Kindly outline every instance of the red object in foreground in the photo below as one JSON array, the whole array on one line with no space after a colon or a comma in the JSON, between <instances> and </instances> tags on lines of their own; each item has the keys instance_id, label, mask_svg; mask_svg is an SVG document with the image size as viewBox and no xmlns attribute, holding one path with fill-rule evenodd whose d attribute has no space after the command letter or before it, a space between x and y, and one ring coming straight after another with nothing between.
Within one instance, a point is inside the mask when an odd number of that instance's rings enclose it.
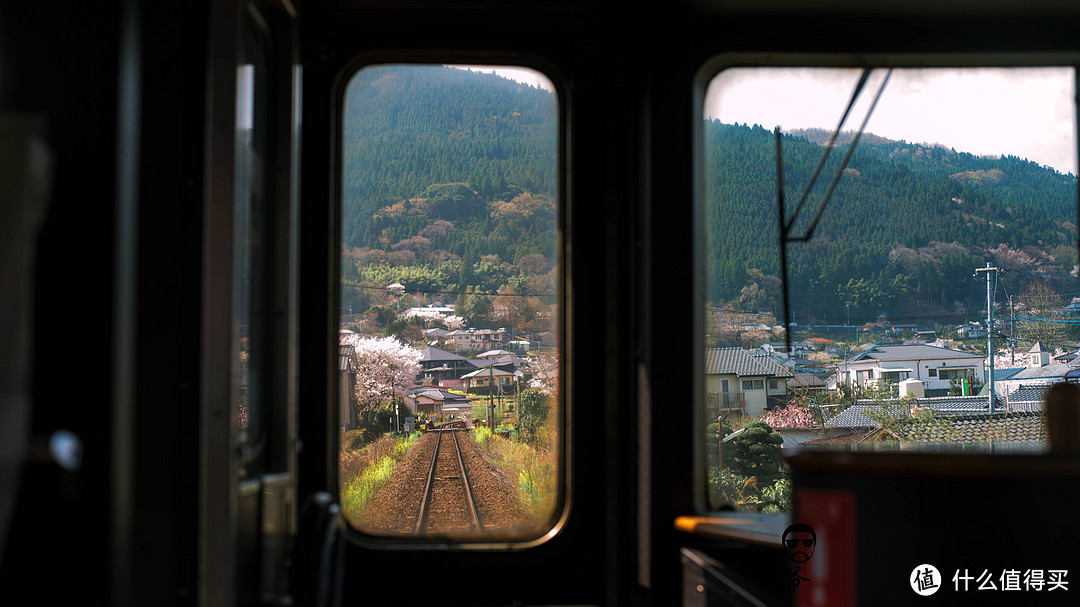
<instances>
[{"instance_id":1,"label":"red object in foreground","mask_svg":"<svg viewBox=\"0 0 1080 607\"><path fill-rule=\"evenodd\" d=\"M795 587L795 605L802 607L844 607L856 604L855 593L857 576L855 551L856 499L854 493L847 491L812 489L796 489L794 500L794 511L793 522L804 523L812 527L816 534L816 549L811 559L800 565L799 575L809 579Z\"/></svg>"}]
</instances>

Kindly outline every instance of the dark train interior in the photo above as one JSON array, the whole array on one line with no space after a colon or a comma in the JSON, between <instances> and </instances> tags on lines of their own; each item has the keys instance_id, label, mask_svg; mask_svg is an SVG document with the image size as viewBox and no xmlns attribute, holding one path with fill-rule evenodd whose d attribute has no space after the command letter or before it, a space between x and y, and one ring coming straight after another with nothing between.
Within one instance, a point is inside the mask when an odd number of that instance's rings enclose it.
<instances>
[{"instance_id":1,"label":"dark train interior","mask_svg":"<svg viewBox=\"0 0 1080 607\"><path fill-rule=\"evenodd\" d=\"M695 605L1014 604L1008 592L917 597L905 579L918 564L939 562L947 585L953 569L1080 569L1080 461L1066 453L1035 456L808 454L790 457L796 503L828 502L846 509L846 561L794 592L780 535L801 513L751 516L709 510L703 494L704 302L700 121L706 84L723 66L736 65L860 66L1080 65L1080 4L1068 1L686 0L644 3L556 0L157 0L54 1L0 3L0 293L0 336L5 342L0 375L0 603L46 605ZM486 545L371 540L341 522L338 515L337 347L341 222L341 109L343 84L360 66L384 63L518 65L543 73L558 91L559 234L564 487L558 523L539 541ZM260 366L260 440L238 441L231 409L236 223L237 66L256 61L267 76L252 92L260 107L265 197L254 209L263 244L252 251L262 272L256 297L266 311L251 341ZM1031 604L1066 604L1079 587L1059 592L1015 593Z\"/></svg>"}]
</instances>

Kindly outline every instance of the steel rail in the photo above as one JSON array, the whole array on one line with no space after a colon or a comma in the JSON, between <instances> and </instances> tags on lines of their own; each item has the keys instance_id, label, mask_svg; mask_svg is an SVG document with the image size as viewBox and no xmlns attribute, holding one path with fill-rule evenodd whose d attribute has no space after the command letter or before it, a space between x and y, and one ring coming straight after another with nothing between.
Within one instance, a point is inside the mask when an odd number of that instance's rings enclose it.
<instances>
[{"instance_id":1,"label":"steel rail","mask_svg":"<svg viewBox=\"0 0 1080 607\"><path fill-rule=\"evenodd\" d=\"M431 462L416 524L414 534L418 535L422 532L427 521L427 511L429 499L432 491L434 476L439 449L443 432L439 431L437 435L436 443Z\"/></svg>"},{"instance_id":2,"label":"steel rail","mask_svg":"<svg viewBox=\"0 0 1080 607\"><path fill-rule=\"evenodd\" d=\"M454 442L457 449L457 457L461 472L462 479L469 510L473 525L478 534L482 531L479 520L477 510L472 495L467 473L464 465L459 442L458 441L458 432L455 430L451 430L454 437Z\"/></svg>"}]
</instances>

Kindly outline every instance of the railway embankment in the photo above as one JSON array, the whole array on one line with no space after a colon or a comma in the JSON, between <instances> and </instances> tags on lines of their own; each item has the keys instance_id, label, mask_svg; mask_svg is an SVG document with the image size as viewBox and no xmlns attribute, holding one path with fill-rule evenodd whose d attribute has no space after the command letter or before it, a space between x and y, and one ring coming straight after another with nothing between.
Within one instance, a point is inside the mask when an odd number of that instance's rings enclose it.
<instances>
[{"instance_id":1,"label":"railway embankment","mask_svg":"<svg viewBox=\"0 0 1080 607\"><path fill-rule=\"evenodd\" d=\"M386 482L380 487L354 523L364 532L376 535L434 535L461 538L477 536L503 536L527 533L537 527L535 519L520 498L517 484L467 431L427 433L414 440ZM468 494L472 497L479 526L479 532L467 506ZM458 448L464 472L458 467ZM437 444L441 455L434 455ZM422 516L422 507L428 512Z\"/></svg>"}]
</instances>

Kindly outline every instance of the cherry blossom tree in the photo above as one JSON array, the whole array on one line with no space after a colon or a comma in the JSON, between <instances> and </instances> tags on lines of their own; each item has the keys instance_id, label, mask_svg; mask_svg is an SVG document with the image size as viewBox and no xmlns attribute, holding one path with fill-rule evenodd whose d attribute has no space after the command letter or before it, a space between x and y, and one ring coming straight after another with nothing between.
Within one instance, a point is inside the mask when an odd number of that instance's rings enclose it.
<instances>
[{"instance_id":1,"label":"cherry blossom tree","mask_svg":"<svg viewBox=\"0 0 1080 607\"><path fill-rule=\"evenodd\" d=\"M466 323L464 318L460 316L448 315L440 319L440 321L447 329L454 330L465 328Z\"/></svg>"},{"instance_id":2,"label":"cherry blossom tree","mask_svg":"<svg viewBox=\"0 0 1080 607\"><path fill-rule=\"evenodd\" d=\"M341 337L341 344L354 346L357 383L355 389L357 400L363 410L376 407L380 402L392 399L394 393L415 386L415 376L421 372L420 352L392 337L379 338L361 337L353 334Z\"/></svg>"},{"instance_id":3,"label":"cherry blossom tree","mask_svg":"<svg viewBox=\"0 0 1080 607\"><path fill-rule=\"evenodd\" d=\"M558 387L558 357L552 354L550 355L543 355L536 358L528 360L525 364L526 370L532 374L532 378L527 383L527 387L537 389L544 395L550 397L557 395Z\"/></svg>"}]
</instances>

